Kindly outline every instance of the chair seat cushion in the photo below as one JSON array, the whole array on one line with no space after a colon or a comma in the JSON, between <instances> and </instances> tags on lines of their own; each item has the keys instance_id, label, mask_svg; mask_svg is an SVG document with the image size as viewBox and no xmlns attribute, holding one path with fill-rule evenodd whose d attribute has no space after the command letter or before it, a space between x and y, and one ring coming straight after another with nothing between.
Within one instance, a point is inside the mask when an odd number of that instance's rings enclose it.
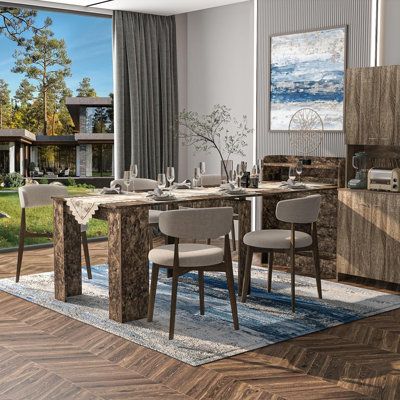
<instances>
[{"instance_id":1,"label":"chair seat cushion","mask_svg":"<svg viewBox=\"0 0 400 400\"><path fill-rule=\"evenodd\" d=\"M291 230L270 229L272 230L263 230L251 232L246 234L243 240L245 244L253 247L271 249L289 249L291 240ZM312 237L308 234L304 232L295 231L295 248L302 248L310 246L312 243Z\"/></svg>"},{"instance_id":2,"label":"chair seat cushion","mask_svg":"<svg viewBox=\"0 0 400 400\"><path fill-rule=\"evenodd\" d=\"M149 224L158 224L159 220L159 216L164 212L161 210L149 210Z\"/></svg>"},{"instance_id":3,"label":"chair seat cushion","mask_svg":"<svg viewBox=\"0 0 400 400\"><path fill-rule=\"evenodd\" d=\"M203 244L192 243L188 244L179 244L179 267L195 267L216 265L223 261L223 249L214 246ZM152 249L149 253L149 260L155 264L167 266L173 266L174 262L174 245L165 245Z\"/></svg>"}]
</instances>

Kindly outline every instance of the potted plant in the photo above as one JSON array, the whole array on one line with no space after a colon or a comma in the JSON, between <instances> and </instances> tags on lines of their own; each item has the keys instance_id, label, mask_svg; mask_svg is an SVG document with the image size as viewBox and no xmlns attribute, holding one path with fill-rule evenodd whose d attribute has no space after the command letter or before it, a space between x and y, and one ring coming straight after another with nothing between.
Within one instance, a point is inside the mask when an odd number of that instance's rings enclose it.
<instances>
[{"instance_id":1,"label":"potted plant","mask_svg":"<svg viewBox=\"0 0 400 400\"><path fill-rule=\"evenodd\" d=\"M206 151L215 150L219 155L227 180L229 180L229 175L227 165L232 155L236 155L245 156L244 148L247 146L247 137L254 131L247 126L247 117L243 116L241 122L232 116L231 111L227 106L216 104L213 108L210 114L200 115L196 112L184 110L179 114L179 122L180 128L179 133L179 137L183 139L185 145L189 146L193 146L196 151Z\"/></svg>"}]
</instances>

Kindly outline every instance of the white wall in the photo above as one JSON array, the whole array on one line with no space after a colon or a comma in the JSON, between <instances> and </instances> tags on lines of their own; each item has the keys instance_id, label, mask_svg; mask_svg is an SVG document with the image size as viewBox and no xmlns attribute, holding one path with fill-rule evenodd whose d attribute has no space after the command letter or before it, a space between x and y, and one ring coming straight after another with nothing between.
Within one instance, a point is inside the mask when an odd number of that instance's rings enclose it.
<instances>
[{"instance_id":1,"label":"white wall","mask_svg":"<svg viewBox=\"0 0 400 400\"><path fill-rule=\"evenodd\" d=\"M177 19L178 53L178 58L181 53L179 48L187 46L187 87L180 86L180 97L182 101L180 109L186 108L201 113L209 113L215 104L223 104L228 106L238 119L247 114L249 127L254 127L253 117L254 37L254 4L252 0L242 3L195 12L187 14L187 43L178 34L184 24L181 20ZM194 152L192 148L180 147L180 154L181 164L180 179L192 177L194 169L200 161L206 161L207 173L220 173L220 160L215 152L208 154L201 152ZM252 138L250 137L246 151L246 160L250 167L252 162ZM243 157L236 157L234 161L238 163ZM183 100L186 94L186 102Z\"/></svg>"},{"instance_id":2,"label":"white wall","mask_svg":"<svg viewBox=\"0 0 400 400\"><path fill-rule=\"evenodd\" d=\"M380 32L381 36L380 38L381 56L379 62L382 65L400 65L400 0L382 0L381 15L381 27Z\"/></svg>"}]
</instances>

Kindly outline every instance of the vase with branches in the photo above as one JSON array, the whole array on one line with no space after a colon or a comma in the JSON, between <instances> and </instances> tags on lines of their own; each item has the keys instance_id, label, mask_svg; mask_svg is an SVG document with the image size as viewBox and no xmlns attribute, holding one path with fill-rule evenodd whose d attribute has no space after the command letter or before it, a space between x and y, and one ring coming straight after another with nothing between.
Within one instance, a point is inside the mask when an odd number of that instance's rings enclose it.
<instances>
[{"instance_id":1,"label":"vase with branches","mask_svg":"<svg viewBox=\"0 0 400 400\"><path fill-rule=\"evenodd\" d=\"M207 152L213 150L217 152L221 160L227 180L229 180L229 174L227 168L227 163L233 155L245 156L244 148L247 146L247 138L254 130L248 127L247 122L247 116L244 115L240 121L232 116L231 109L224 105L217 104L213 108L210 114L200 115L196 112L185 110L179 113L179 136L187 146L193 146L196 151L202 151Z\"/></svg>"}]
</instances>

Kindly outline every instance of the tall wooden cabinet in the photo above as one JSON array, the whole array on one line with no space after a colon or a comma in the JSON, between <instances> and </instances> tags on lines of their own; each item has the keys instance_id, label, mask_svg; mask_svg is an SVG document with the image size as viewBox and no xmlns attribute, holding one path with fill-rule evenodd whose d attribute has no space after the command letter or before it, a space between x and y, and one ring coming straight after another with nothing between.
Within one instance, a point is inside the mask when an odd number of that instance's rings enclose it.
<instances>
[{"instance_id":1,"label":"tall wooden cabinet","mask_svg":"<svg viewBox=\"0 0 400 400\"><path fill-rule=\"evenodd\" d=\"M364 277L382 281L400 283L400 193L382 192L363 190L339 189L337 256L337 273ZM356 152L365 151L369 157L369 167L393 168L400 167L400 66L386 66L382 67L348 69L346 73L345 114L345 138L347 147L346 162L346 181L354 177L355 172L352 166L351 159Z\"/></svg>"}]
</instances>

